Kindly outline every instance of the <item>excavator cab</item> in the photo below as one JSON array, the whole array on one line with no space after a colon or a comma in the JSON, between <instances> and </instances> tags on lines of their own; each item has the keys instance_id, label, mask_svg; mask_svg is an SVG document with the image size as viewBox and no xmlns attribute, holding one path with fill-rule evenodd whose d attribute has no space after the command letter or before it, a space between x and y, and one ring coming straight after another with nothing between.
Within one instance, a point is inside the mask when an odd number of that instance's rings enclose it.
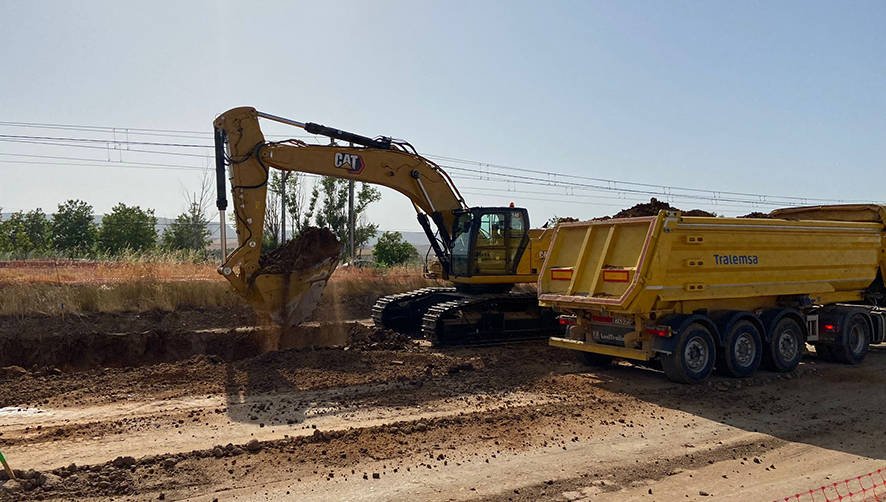
<instances>
[{"instance_id":1,"label":"excavator cab","mask_svg":"<svg viewBox=\"0 0 886 502\"><path fill-rule=\"evenodd\" d=\"M529 217L526 208L504 207L476 207L457 212L450 253L451 259L450 275L460 277L513 275L529 240Z\"/></svg>"}]
</instances>

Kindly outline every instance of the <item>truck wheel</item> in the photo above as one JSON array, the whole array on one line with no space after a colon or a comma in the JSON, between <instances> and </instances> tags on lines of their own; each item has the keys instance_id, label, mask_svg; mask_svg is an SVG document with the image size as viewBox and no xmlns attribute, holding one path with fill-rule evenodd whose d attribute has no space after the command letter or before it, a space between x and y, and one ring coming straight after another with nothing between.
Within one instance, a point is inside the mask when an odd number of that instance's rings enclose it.
<instances>
[{"instance_id":1,"label":"truck wheel","mask_svg":"<svg viewBox=\"0 0 886 502\"><path fill-rule=\"evenodd\" d=\"M692 384L701 382L708 378L713 368L716 355L716 350L713 338L708 328L698 323L693 323L680 333L672 354L661 356L662 368L669 379L676 382Z\"/></svg>"},{"instance_id":2,"label":"truck wheel","mask_svg":"<svg viewBox=\"0 0 886 502\"><path fill-rule=\"evenodd\" d=\"M581 363L588 366L603 367L610 365L614 359L611 356L583 351L578 351L577 357Z\"/></svg>"},{"instance_id":3,"label":"truck wheel","mask_svg":"<svg viewBox=\"0 0 886 502\"><path fill-rule=\"evenodd\" d=\"M770 335L770 340L763 353L763 364L767 369L778 372L789 372L796 368L802 356L805 343L801 326L792 317L783 317L774 327Z\"/></svg>"},{"instance_id":4,"label":"truck wheel","mask_svg":"<svg viewBox=\"0 0 886 502\"><path fill-rule=\"evenodd\" d=\"M838 342L831 346L831 351L835 359L840 362L847 364L857 364L861 362L868 351L871 337L870 328L863 314L853 314L844 326L844 330Z\"/></svg>"},{"instance_id":5,"label":"truck wheel","mask_svg":"<svg viewBox=\"0 0 886 502\"><path fill-rule=\"evenodd\" d=\"M762 339L761 334L755 324L747 320L741 320L733 325L727 334L725 346L720 354L718 365L720 370L727 375L736 378L743 378L751 376L759 367L762 356Z\"/></svg>"}]
</instances>

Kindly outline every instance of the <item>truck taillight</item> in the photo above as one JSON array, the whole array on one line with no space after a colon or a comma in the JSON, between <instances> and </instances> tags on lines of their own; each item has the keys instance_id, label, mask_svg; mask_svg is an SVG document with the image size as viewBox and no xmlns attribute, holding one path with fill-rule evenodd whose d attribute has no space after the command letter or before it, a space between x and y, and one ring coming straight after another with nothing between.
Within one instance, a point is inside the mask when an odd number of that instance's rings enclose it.
<instances>
[{"instance_id":1,"label":"truck taillight","mask_svg":"<svg viewBox=\"0 0 886 502\"><path fill-rule=\"evenodd\" d=\"M576 324L576 317L574 316L568 315L564 315L558 317L559 324L562 325L567 326L571 326Z\"/></svg>"},{"instance_id":2,"label":"truck taillight","mask_svg":"<svg viewBox=\"0 0 886 502\"><path fill-rule=\"evenodd\" d=\"M668 337L672 336L672 331L670 326L658 326L654 327L646 328L645 331L648 334L655 336L664 337Z\"/></svg>"},{"instance_id":3,"label":"truck taillight","mask_svg":"<svg viewBox=\"0 0 886 502\"><path fill-rule=\"evenodd\" d=\"M837 326L833 324L824 324L823 327L826 332L831 332L835 333L839 332L839 326Z\"/></svg>"}]
</instances>

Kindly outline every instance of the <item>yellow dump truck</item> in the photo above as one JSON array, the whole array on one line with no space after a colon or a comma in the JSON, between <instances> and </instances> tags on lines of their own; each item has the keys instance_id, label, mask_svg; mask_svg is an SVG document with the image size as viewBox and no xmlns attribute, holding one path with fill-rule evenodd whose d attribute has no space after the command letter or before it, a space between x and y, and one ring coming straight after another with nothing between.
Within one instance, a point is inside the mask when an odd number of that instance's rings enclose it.
<instances>
[{"instance_id":1,"label":"yellow dump truck","mask_svg":"<svg viewBox=\"0 0 886 502\"><path fill-rule=\"evenodd\" d=\"M779 209L762 218L684 217L679 211L662 211L656 216L558 224L539 278L538 289L540 305L554 308L568 327L567 336L551 338L550 345L577 350L587 364L606 364L616 357L659 367L674 381L693 383L704 381L714 369L732 377L750 377L760 366L783 373L795 369L809 342L819 357L855 365L864 358L870 344L883 342L886 329L886 230L886 205L838 205Z\"/></svg>"}]
</instances>

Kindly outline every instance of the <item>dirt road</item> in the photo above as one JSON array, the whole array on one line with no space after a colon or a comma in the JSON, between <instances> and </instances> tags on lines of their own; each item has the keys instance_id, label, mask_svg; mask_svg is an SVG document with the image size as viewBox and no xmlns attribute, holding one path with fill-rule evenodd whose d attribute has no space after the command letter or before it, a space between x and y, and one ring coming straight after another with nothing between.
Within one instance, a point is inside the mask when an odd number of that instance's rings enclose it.
<instances>
[{"instance_id":1,"label":"dirt road","mask_svg":"<svg viewBox=\"0 0 886 502\"><path fill-rule=\"evenodd\" d=\"M386 345L366 342L335 349L281 351L229 362L214 355L136 367L34 372L6 369L0 378L0 450L25 479L3 483L0 500L490 500L658 500L773 500L886 467L886 437L882 412L886 407L886 351L875 348L862 366L849 367L806 359L795 374L784 375L762 372L749 381L715 377L709 385L687 386L670 383L660 373L627 365L595 370L579 365L568 352L538 344L439 351L407 343L394 350L373 350Z\"/></svg>"}]
</instances>

